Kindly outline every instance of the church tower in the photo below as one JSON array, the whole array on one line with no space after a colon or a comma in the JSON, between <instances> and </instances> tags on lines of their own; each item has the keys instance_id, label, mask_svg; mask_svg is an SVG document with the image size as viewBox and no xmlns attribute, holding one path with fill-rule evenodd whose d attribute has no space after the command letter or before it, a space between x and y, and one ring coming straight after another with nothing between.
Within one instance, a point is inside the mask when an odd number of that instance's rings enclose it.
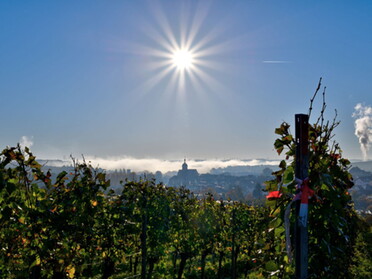
<instances>
[{"instance_id":1,"label":"church tower","mask_svg":"<svg viewBox=\"0 0 372 279\"><path fill-rule=\"evenodd\" d=\"M169 181L169 185L174 186L185 186L190 187L191 191L192 189L193 191L197 184L197 182L199 175L196 169L188 169L188 165L186 162L186 157L182 165L182 169L179 170L177 175L172 177Z\"/></svg>"},{"instance_id":2,"label":"church tower","mask_svg":"<svg viewBox=\"0 0 372 279\"><path fill-rule=\"evenodd\" d=\"M183 171L187 171L188 170L188 166L186 162L186 159L184 159L184 163L182 165L182 169Z\"/></svg>"}]
</instances>

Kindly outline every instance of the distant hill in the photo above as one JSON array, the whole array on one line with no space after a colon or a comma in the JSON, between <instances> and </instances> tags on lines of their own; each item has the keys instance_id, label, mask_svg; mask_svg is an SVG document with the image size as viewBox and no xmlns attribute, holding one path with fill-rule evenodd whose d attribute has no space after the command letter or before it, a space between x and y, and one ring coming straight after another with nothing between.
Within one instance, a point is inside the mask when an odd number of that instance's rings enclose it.
<instances>
[{"instance_id":1,"label":"distant hill","mask_svg":"<svg viewBox=\"0 0 372 279\"><path fill-rule=\"evenodd\" d=\"M372 172L372 161L360 161L358 162L352 162L352 167L357 167L365 171Z\"/></svg>"},{"instance_id":2,"label":"distant hill","mask_svg":"<svg viewBox=\"0 0 372 279\"><path fill-rule=\"evenodd\" d=\"M357 166L353 166L350 170L350 172L353 176L354 179L358 178L362 179L363 178L370 178L372 177L372 173L369 171L364 170L360 168Z\"/></svg>"},{"instance_id":3,"label":"distant hill","mask_svg":"<svg viewBox=\"0 0 372 279\"><path fill-rule=\"evenodd\" d=\"M277 166L269 165L261 165L249 166L243 165L245 166L230 166L223 168L215 168L211 169L210 173L213 174L229 174L233 176L237 176L256 175L260 175L264 173L266 175L271 175L271 171L275 171L279 168Z\"/></svg>"}]
</instances>

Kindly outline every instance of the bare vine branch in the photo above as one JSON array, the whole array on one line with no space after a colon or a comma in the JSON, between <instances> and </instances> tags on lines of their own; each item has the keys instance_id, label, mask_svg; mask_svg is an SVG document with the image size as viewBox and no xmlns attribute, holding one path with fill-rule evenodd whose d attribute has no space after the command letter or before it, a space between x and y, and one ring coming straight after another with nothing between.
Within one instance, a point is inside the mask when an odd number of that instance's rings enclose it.
<instances>
[{"instance_id":1,"label":"bare vine branch","mask_svg":"<svg viewBox=\"0 0 372 279\"><path fill-rule=\"evenodd\" d=\"M316 89L313 96L310 100L309 114L308 112L309 118L310 118L312 110L313 102L317 94L320 89L321 85L322 77L320 77L317 88Z\"/></svg>"},{"instance_id":2,"label":"bare vine branch","mask_svg":"<svg viewBox=\"0 0 372 279\"><path fill-rule=\"evenodd\" d=\"M323 126L324 122L324 113L326 109L327 106L326 105L325 98L326 88L325 86L322 94L323 98L323 101L322 108L320 114L320 115L316 123L316 125L318 125L320 120L321 126Z\"/></svg>"}]
</instances>

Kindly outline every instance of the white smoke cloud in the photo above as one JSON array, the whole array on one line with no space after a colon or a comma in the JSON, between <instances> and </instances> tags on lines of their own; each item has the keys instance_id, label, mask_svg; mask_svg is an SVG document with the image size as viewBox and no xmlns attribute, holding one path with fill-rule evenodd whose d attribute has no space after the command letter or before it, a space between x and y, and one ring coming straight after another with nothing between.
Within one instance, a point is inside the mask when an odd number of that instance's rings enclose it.
<instances>
[{"instance_id":1,"label":"white smoke cloud","mask_svg":"<svg viewBox=\"0 0 372 279\"><path fill-rule=\"evenodd\" d=\"M25 147L29 147L30 148L33 144L33 137L22 136L19 142L20 145L23 150Z\"/></svg>"},{"instance_id":2,"label":"white smoke cloud","mask_svg":"<svg viewBox=\"0 0 372 279\"><path fill-rule=\"evenodd\" d=\"M367 160L368 156L368 152L372 141L372 107L368 106L365 106L360 103L359 103L354 107L355 111L352 115L355 119L355 135L358 137L360 145L361 150L363 154L363 160Z\"/></svg>"},{"instance_id":3,"label":"white smoke cloud","mask_svg":"<svg viewBox=\"0 0 372 279\"><path fill-rule=\"evenodd\" d=\"M121 169L130 169L137 172L146 170L152 172L160 171L164 173L170 171L176 171L180 169L183 162L183 160L178 160L174 161L170 160L164 160L151 158L145 159L136 158L132 157L102 158L93 157L89 156L85 156L86 161L90 161L93 166L98 166L104 169L110 170ZM230 166L245 166L266 165L270 165L274 166L278 165L279 161L261 160L253 159L255 160L236 160L232 159L228 160L217 160L187 160L188 167L191 169L197 169L201 173L207 173L213 168L224 168Z\"/></svg>"}]
</instances>

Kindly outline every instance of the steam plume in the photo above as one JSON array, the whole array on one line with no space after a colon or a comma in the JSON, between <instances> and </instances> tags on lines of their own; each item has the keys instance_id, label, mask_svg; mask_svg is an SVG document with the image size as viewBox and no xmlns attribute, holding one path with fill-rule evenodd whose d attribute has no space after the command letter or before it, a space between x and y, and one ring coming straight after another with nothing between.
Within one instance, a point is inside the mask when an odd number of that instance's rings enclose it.
<instances>
[{"instance_id":1,"label":"steam plume","mask_svg":"<svg viewBox=\"0 0 372 279\"><path fill-rule=\"evenodd\" d=\"M355 135L358 137L360 145L361 150L363 154L363 160L367 160L367 153L370 147L372 140L372 107L368 106L365 106L360 103L359 103L354 107L355 111L352 115L355 119Z\"/></svg>"},{"instance_id":2,"label":"steam plume","mask_svg":"<svg viewBox=\"0 0 372 279\"><path fill-rule=\"evenodd\" d=\"M33 137L22 136L19 143L22 148L24 149L26 147L31 147L33 144Z\"/></svg>"}]
</instances>

